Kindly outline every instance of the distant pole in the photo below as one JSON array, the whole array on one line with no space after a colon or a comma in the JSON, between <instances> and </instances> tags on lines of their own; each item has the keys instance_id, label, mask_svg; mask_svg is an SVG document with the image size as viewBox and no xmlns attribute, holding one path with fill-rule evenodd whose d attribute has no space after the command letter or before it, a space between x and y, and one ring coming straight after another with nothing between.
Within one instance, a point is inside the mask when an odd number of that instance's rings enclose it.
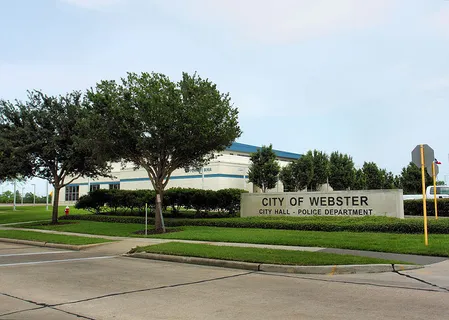
<instances>
[{"instance_id":1,"label":"distant pole","mask_svg":"<svg viewBox=\"0 0 449 320\"><path fill-rule=\"evenodd\" d=\"M436 221L438 218L437 205L437 201L436 190L437 192L436 185L436 174L435 165L435 161L433 161L432 164L432 173L434 189L434 195L435 217Z\"/></svg>"},{"instance_id":2,"label":"distant pole","mask_svg":"<svg viewBox=\"0 0 449 320\"><path fill-rule=\"evenodd\" d=\"M202 172L202 188L204 191L204 168L203 166L201 170Z\"/></svg>"},{"instance_id":3,"label":"distant pole","mask_svg":"<svg viewBox=\"0 0 449 320\"><path fill-rule=\"evenodd\" d=\"M15 212L16 208L16 181L14 181L14 189L13 204L13 209Z\"/></svg>"},{"instance_id":4,"label":"distant pole","mask_svg":"<svg viewBox=\"0 0 449 320\"><path fill-rule=\"evenodd\" d=\"M33 205L35 205L35 201L36 191L36 185L35 184L31 184L33 185Z\"/></svg>"},{"instance_id":5,"label":"distant pole","mask_svg":"<svg viewBox=\"0 0 449 320\"><path fill-rule=\"evenodd\" d=\"M22 187L21 200L21 202L22 206L24 202L23 203L24 193L24 187Z\"/></svg>"},{"instance_id":6,"label":"distant pole","mask_svg":"<svg viewBox=\"0 0 449 320\"><path fill-rule=\"evenodd\" d=\"M91 192L90 191L90 177L88 177L88 189L87 193Z\"/></svg>"},{"instance_id":7,"label":"distant pole","mask_svg":"<svg viewBox=\"0 0 449 320\"><path fill-rule=\"evenodd\" d=\"M148 205L146 202L145 207L145 235L147 235L148 225Z\"/></svg>"},{"instance_id":8,"label":"distant pole","mask_svg":"<svg viewBox=\"0 0 449 320\"><path fill-rule=\"evenodd\" d=\"M49 189L48 182L47 180L46 187L46 211L50 210L49 209Z\"/></svg>"},{"instance_id":9,"label":"distant pole","mask_svg":"<svg viewBox=\"0 0 449 320\"><path fill-rule=\"evenodd\" d=\"M425 170L424 151L424 147L422 143L420 146L421 166L422 184L423 204L424 227L424 231L425 245L428 246L428 241L427 222L427 214L426 199L426 195L425 174Z\"/></svg>"}]
</instances>

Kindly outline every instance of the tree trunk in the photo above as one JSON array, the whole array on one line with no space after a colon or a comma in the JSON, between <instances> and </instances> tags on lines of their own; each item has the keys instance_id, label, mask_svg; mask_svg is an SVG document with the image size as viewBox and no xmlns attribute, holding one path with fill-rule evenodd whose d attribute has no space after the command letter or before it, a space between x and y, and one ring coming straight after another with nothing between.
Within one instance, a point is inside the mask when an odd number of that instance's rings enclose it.
<instances>
[{"instance_id":1,"label":"tree trunk","mask_svg":"<svg viewBox=\"0 0 449 320\"><path fill-rule=\"evenodd\" d=\"M163 222L162 209L163 192L162 188L157 188L156 193L156 203L155 210L156 208L155 217L155 231L158 233L164 233L166 232L165 227Z\"/></svg>"},{"instance_id":2,"label":"tree trunk","mask_svg":"<svg viewBox=\"0 0 449 320\"><path fill-rule=\"evenodd\" d=\"M59 185L58 187L55 186L54 194L53 197L54 197L52 213L52 224L57 224L58 222L58 215L59 197L60 189Z\"/></svg>"}]
</instances>

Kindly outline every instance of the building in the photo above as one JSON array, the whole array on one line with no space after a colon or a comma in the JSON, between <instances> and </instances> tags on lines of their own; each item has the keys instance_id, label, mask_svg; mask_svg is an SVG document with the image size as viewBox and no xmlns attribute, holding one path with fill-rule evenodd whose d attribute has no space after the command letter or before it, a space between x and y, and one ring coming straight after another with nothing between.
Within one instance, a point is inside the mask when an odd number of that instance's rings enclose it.
<instances>
[{"instance_id":1,"label":"building","mask_svg":"<svg viewBox=\"0 0 449 320\"><path fill-rule=\"evenodd\" d=\"M224 151L218 154L210 163L200 170L193 170L178 169L174 171L166 188L178 187L216 190L228 188L237 188L246 190L250 192L259 192L258 188L248 181L248 170L250 163L250 154L257 151L258 147L235 142ZM94 180L86 178L81 178L76 180L72 183L61 190L60 195L60 203L64 205L74 204L79 197L86 194L89 190L92 191L98 189L122 189L126 190L147 189L153 189L149 178L146 171L143 169L134 170L132 164L128 164L123 169L120 163L114 163L112 171L113 179L107 178L99 178ZM299 158L300 154L276 150L272 150L277 154L277 159L281 167L285 166L290 162ZM277 186L270 191L274 192L283 192L282 182L278 182Z\"/></svg>"}]
</instances>

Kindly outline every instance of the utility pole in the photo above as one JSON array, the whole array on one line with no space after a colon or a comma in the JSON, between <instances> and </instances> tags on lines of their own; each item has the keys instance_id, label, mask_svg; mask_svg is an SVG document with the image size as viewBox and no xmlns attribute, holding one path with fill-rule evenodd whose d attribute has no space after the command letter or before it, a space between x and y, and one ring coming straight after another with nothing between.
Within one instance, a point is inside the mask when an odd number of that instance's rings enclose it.
<instances>
[{"instance_id":1,"label":"utility pole","mask_svg":"<svg viewBox=\"0 0 449 320\"><path fill-rule=\"evenodd\" d=\"M33 185L33 205L35 205L36 190L36 185L35 184L31 184Z\"/></svg>"}]
</instances>

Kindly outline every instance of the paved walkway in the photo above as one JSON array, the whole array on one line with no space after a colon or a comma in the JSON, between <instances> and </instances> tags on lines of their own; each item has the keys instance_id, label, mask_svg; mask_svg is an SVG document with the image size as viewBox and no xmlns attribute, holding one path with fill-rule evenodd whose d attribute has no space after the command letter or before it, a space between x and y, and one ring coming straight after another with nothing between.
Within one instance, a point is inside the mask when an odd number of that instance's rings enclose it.
<instances>
[{"instance_id":1,"label":"paved walkway","mask_svg":"<svg viewBox=\"0 0 449 320\"><path fill-rule=\"evenodd\" d=\"M142 238L134 237L124 237L97 235L78 233L36 229L5 227L0 224L0 230L16 230L33 231L52 234L72 235L88 237L99 237L111 240L116 240L117 242L103 244L89 249L89 250L112 254L124 254L134 247L139 246L177 241L177 242L194 243L202 243L211 245L262 248L302 251L335 253L338 254L345 254L401 261L423 265L428 265L448 260L448 257L440 257L390 253L370 251L355 250L331 248L315 247L290 246L280 245L255 244L245 243L215 242L189 240L171 239Z\"/></svg>"}]
</instances>

